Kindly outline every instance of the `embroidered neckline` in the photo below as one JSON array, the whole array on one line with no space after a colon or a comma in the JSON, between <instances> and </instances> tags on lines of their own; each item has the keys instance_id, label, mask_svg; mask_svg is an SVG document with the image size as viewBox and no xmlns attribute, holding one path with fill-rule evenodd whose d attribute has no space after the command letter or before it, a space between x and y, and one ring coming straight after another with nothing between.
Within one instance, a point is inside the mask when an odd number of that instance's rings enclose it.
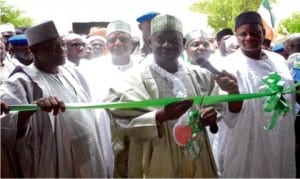
<instances>
[{"instance_id":1,"label":"embroidered neckline","mask_svg":"<svg viewBox=\"0 0 300 179\"><path fill-rule=\"evenodd\" d=\"M183 71L182 65L179 64L177 72L173 74L160 67L160 66L155 63L154 63L150 65L150 68L157 72L160 75L169 81L172 82L172 90L173 94L177 97L186 97L187 95L187 91L180 78L184 73L184 69Z\"/></svg>"}]
</instances>

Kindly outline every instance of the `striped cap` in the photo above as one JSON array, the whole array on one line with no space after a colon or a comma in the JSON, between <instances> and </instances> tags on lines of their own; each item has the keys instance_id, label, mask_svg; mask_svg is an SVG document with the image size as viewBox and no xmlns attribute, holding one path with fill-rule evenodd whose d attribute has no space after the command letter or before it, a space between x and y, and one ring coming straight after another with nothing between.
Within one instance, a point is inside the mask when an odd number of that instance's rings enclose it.
<instances>
[{"instance_id":1,"label":"striped cap","mask_svg":"<svg viewBox=\"0 0 300 179\"><path fill-rule=\"evenodd\" d=\"M151 35L159 31L172 30L179 31L177 32L183 33L183 29L181 21L176 17L171 15L165 14L167 15L159 15L152 19L151 22Z\"/></svg>"},{"instance_id":2,"label":"striped cap","mask_svg":"<svg viewBox=\"0 0 300 179\"><path fill-rule=\"evenodd\" d=\"M124 32L129 34L130 36L131 34L131 28L129 24L121 20L118 20L114 21L108 24L107 29L107 31L106 36L107 36L112 33L115 32Z\"/></svg>"}]
</instances>

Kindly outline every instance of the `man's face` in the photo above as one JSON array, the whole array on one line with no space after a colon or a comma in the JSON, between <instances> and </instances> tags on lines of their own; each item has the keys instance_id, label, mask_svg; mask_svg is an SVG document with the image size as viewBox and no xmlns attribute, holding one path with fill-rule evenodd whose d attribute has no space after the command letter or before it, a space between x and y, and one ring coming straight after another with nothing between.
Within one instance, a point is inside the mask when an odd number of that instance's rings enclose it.
<instances>
[{"instance_id":1,"label":"man's face","mask_svg":"<svg viewBox=\"0 0 300 179\"><path fill-rule=\"evenodd\" d=\"M58 38L53 39L45 41L39 44L38 45L36 55L37 53L38 58L34 60L38 60L40 61L39 63L47 64L50 66L57 66L62 65L65 63L66 57L66 50L65 45L62 39L58 37Z\"/></svg>"},{"instance_id":2,"label":"man's face","mask_svg":"<svg viewBox=\"0 0 300 179\"><path fill-rule=\"evenodd\" d=\"M28 46L29 45L14 45L12 46L13 48L13 52L15 56L17 59L21 59L31 61L33 60L33 55Z\"/></svg>"},{"instance_id":3,"label":"man's face","mask_svg":"<svg viewBox=\"0 0 300 179\"><path fill-rule=\"evenodd\" d=\"M203 38L204 37L200 37L196 39L195 39L189 43L187 49L186 47L186 51L191 60L193 60L192 62L194 65L195 60L199 58L208 59L210 55L211 52L210 45L207 39Z\"/></svg>"},{"instance_id":4,"label":"man's face","mask_svg":"<svg viewBox=\"0 0 300 179\"><path fill-rule=\"evenodd\" d=\"M236 29L236 36L240 47L243 52L248 52L248 53L260 51L264 40L264 31L261 25L257 24L246 24L241 26Z\"/></svg>"},{"instance_id":5,"label":"man's face","mask_svg":"<svg viewBox=\"0 0 300 179\"><path fill-rule=\"evenodd\" d=\"M130 56L132 48L133 48L133 43L132 39L130 35L124 32L113 32L107 36L107 47L109 50L112 56L115 57L119 58L122 57Z\"/></svg>"},{"instance_id":6,"label":"man's face","mask_svg":"<svg viewBox=\"0 0 300 179\"><path fill-rule=\"evenodd\" d=\"M96 57L100 56L104 53L105 49L105 42L99 39L96 39L90 42L90 43L93 49L95 56L98 56Z\"/></svg>"},{"instance_id":7,"label":"man's face","mask_svg":"<svg viewBox=\"0 0 300 179\"><path fill-rule=\"evenodd\" d=\"M226 44L225 46L225 41L231 37L233 35L226 35L222 37L218 43L218 46L222 55L225 56L227 55Z\"/></svg>"},{"instance_id":8,"label":"man's face","mask_svg":"<svg viewBox=\"0 0 300 179\"><path fill-rule=\"evenodd\" d=\"M8 39L13 36L16 35L15 32L9 31L5 32L2 33L3 39L3 41L5 45L6 51L8 51L9 46Z\"/></svg>"},{"instance_id":9,"label":"man's face","mask_svg":"<svg viewBox=\"0 0 300 179\"><path fill-rule=\"evenodd\" d=\"M66 42L67 50L67 55L70 60L75 59L79 59L84 58L86 54L85 54L86 52L85 47L86 49L86 43L82 40L84 39L78 38L74 39L73 39Z\"/></svg>"},{"instance_id":10,"label":"man's face","mask_svg":"<svg viewBox=\"0 0 300 179\"><path fill-rule=\"evenodd\" d=\"M155 60L163 61L166 60L177 60L177 59L181 53L183 48L183 38L182 34L176 31L172 30L169 30L165 31L160 31L153 34L152 39L151 45L153 54L154 54Z\"/></svg>"}]
</instances>

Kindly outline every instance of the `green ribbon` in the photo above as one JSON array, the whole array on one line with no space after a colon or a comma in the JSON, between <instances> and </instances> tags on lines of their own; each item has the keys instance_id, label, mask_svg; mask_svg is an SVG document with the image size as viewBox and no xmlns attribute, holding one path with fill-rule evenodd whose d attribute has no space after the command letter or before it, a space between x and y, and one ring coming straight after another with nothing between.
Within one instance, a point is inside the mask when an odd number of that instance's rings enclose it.
<instances>
[{"instance_id":1,"label":"green ribbon","mask_svg":"<svg viewBox=\"0 0 300 179\"><path fill-rule=\"evenodd\" d=\"M274 95L271 93L254 93L252 94L238 94L228 95L206 96L194 96L185 98L179 97L181 98L169 98L153 99L141 101L127 102L104 103L99 103L95 104L89 103L65 103L66 109L98 109L102 108L105 109L112 108L116 109L127 108L134 108L155 107L159 107L167 105L184 99L188 99L193 100L194 105L199 105L202 100L202 105L218 104L216 103L226 102L237 101L249 99L259 98ZM30 111L39 110L40 108L35 104L23 104L19 105L9 105L10 112L11 111Z\"/></svg>"},{"instance_id":2,"label":"green ribbon","mask_svg":"<svg viewBox=\"0 0 300 179\"><path fill-rule=\"evenodd\" d=\"M269 127L267 129L271 130L275 125L279 116L286 114L290 110L290 106L287 102L283 95L283 94L294 93L298 93L295 89L296 86L300 86L300 83L285 89L284 84L277 72L273 72L267 76L262 79L265 89L266 90L260 93L244 94L221 95L215 96L195 96L184 98L173 98L153 99L141 101L127 102L105 103L99 103L95 104L89 103L66 103L66 109L97 109L101 108L105 109L112 108L134 108L155 107L159 107L167 105L184 99L188 99L193 100L194 105L208 105L220 103L225 102L229 102L245 100L259 98L264 97L268 97L264 110L267 112L273 112L273 113ZM31 111L41 109L35 104L24 104L20 105L9 105L10 111Z\"/></svg>"},{"instance_id":3,"label":"green ribbon","mask_svg":"<svg viewBox=\"0 0 300 179\"><path fill-rule=\"evenodd\" d=\"M287 92L289 92L283 87L285 86L285 82L281 80L281 76L276 72L273 72L263 78L262 79L263 87L265 88L265 92L275 94L270 96L269 96L267 100L266 99L266 104L263 111L270 112L274 111L273 112L270 122L269 126L266 129L270 130L274 128L280 115L285 115L289 112L291 108L287 101L284 97L283 94Z\"/></svg>"}]
</instances>

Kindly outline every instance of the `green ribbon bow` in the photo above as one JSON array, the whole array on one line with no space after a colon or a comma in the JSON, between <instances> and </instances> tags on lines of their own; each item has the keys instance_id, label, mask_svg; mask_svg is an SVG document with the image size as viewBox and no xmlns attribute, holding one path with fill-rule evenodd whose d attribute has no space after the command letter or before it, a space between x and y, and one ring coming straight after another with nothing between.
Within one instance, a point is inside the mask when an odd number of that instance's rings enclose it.
<instances>
[{"instance_id":1,"label":"green ribbon bow","mask_svg":"<svg viewBox=\"0 0 300 179\"><path fill-rule=\"evenodd\" d=\"M286 115L286 113L290 111L291 108L287 101L284 97L283 94L288 93L287 88L285 91L284 85L285 87L285 82L281 80L281 76L276 72L273 72L268 75L262 78L263 87L265 88L265 92L268 93L272 93L273 95L267 97L266 103L264 109L264 111L268 112L272 112L273 110L273 114L270 121L271 121L267 129L269 130L273 129L280 115Z\"/></svg>"},{"instance_id":2,"label":"green ribbon bow","mask_svg":"<svg viewBox=\"0 0 300 179\"><path fill-rule=\"evenodd\" d=\"M201 139L197 145L199 146L199 150L198 153L194 146L194 140L197 136L199 133L203 131L203 122L201 116L199 112L199 110L189 111L189 119L188 124L191 128L192 134L191 138L190 138L186 147L189 150L193 150L197 157L198 158L199 158L201 153L203 144L202 145Z\"/></svg>"}]
</instances>

